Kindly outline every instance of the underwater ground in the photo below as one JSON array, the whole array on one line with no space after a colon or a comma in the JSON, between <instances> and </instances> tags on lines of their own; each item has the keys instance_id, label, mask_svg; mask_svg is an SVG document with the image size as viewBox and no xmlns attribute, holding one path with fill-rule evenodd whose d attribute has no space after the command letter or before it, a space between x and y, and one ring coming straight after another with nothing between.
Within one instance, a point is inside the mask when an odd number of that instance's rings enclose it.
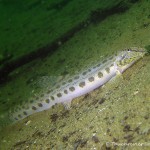
<instances>
[{"instance_id":1,"label":"underwater ground","mask_svg":"<svg viewBox=\"0 0 150 150\"><path fill-rule=\"evenodd\" d=\"M37 0L30 1L25 5L21 2L11 3L7 0L5 1L0 1L0 11L4 14L6 7L10 11L6 16L1 14L3 22L1 25L0 43L1 49L0 58L1 66L0 70L7 78L2 83L0 87L0 122L1 126L0 135L0 149L5 150L11 149L16 150L34 149L49 150L53 149L59 150L64 149L71 150L89 149L106 150L123 149L148 150L150 147L150 94L150 55L145 56L120 76L109 82L102 87L72 101L70 109L67 109L61 104L56 105L50 109L39 113L34 114L12 125L7 115L8 110L15 108L16 106L32 99L38 94L51 87L60 78L64 76L71 76L79 72L88 66L99 61L103 57L116 51L130 47L150 48L150 1L138 1L130 0L120 4L121 0L109 2L101 3L101 0L97 0L94 2L80 0L76 1L72 0L70 1L64 0L56 2L52 2ZM3 72L3 68L8 69L7 67L21 61L21 67L16 65L12 66L13 70L9 70L7 73ZM44 56L40 57L36 54L36 50L41 54L43 49ZM30 56L34 59L24 60L25 56ZM51 46L55 41L59 46ZM98 19L102 14L105 18ZM48 53L48 49L53 52ZM13 15L9 18L7 15ZM120 11L121 7L124 11ZM8 17L8 20L4 19ZM16 3L20 6L15 5Z\"/></svg>"}]
</instances>

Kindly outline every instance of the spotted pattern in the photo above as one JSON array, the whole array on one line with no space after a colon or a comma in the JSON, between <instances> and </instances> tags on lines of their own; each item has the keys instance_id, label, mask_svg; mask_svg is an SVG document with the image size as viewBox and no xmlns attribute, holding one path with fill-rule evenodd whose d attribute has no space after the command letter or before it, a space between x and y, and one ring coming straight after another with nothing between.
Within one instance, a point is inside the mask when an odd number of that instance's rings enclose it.
<instances>
[{"instance_id":1,"label":"spotted pattern","mask_svg":"<svg viewBox=\"0 0 150 150\"><path fill-rule=\"evenodd\" d=\"M60 85L57 85L56 87L57 89L60 88Z\"/></svg>"},{"instance_id":2,"label":"spotted pattern","mask_svg":"<svg viewBox=\"0 0 150 150\"><path fill-rule=\"evenodd\" d=\"M98 72L98 77L101 78L103 77L103 73L102 72Z\"/></svg>"},{"instance_id":3,"label":"spotted pattern","mask_svg":"<svg viewBox=\"0 0 150 150\"><path fill-rule=\"evenodd\" d=\"M87 71L86 71L82 73L82 75L86 75L87 73Z\"/></svg>"},{"instance_id":4,"label":"spotted pattern","mask_svg":"<svg viewBox=\"0 0 150 150\"><path fill-rule=\"evenodd\" d=\"M112 56L107 59L111 60L115 57Z\"/></svg>"},{"instance_id":5,"label":"spotted pattern","mask_svg":"<svg viewBox=\"0 0 150 150\"><path fill-rule=\"evenodd\" d=\"M34 106L32 106L32 110L36 110L37 108Z\"/></svg>"},{"instance_id":6,"label":"spotted pattern","mask_svg":"<svg viewBox=\"0 0 150 150\"><path fill-rule=\"evenodd\" d=\"M108 67L104 69L107 71L105 72L110 73L110 68Z\"/></svg>"},{"instance_id":7,"label":"spotted pattern","mask_svg":"<svg viewBox=\"0 0 150 150\"><path fill-rule=\"evenodd\" d=\"M40 97L35 97L36 100L40 99L38 98Z\"/></svg>"},{"instance_id":8,"label":"spotted pattern","mask_svg":"<svg viewBox=\"0 0 150 150\"><path fill-rule=\"evenodd\" d=\"M75 91L75 88L74 87L70 87L69 89L71 92Z\"/></svg>"},{"instance_id":9,"label":"spotted pattern","mask_svg":"<svg viewBox=\"0 0 150 150\"><path fill-rule=\"evenodd\" d=\"M69 79L68 81L69 83L72 82L72 79Z\"/></svg>"},{"instance_id":10,"label":"spotted pattern","mask_svg":"<svg viewBox=\"0 0 150 150\"><path fill-rule=\"evenodd\" d=\"M21 118L23 117L19 114L18 117Z\"/></svg>"},{"instance_id":11,"label":"spotted pattern","mask_svg":"<svg viewBox=\"0 0 150 150\"><path fill-rule=\"evenodd\" d=\"M90 77L89 79L88 77L89 82L93 82L94 81L94 77Z\"/></svg>"},{"instance_id":12,"label":"spotted pattern","mask_svg":"<svg viewBox=\"0 0 150 150\"><path fill-rule=\"evenodd\" d=\"M63 94L59 93L58 92L57 97L62 97L62 95Z\"/></svg>"},{"instance_id":13,"label":"spotted pattern","mask_svg":"<svg viewBox=\"0 0 150 150\"><path fill-rule=\"evenodd\" d=\"M48 103L51 101L48 99L46 99L45 102Z\"/></svg>"},{"instance_id":14,"label":"spotted pattern","mask_svg":"<svg viewBox=\"0 0 150 150\"><path fill-rule=\"evenodd\" d=\"M49 94L53 91L49 90L48 89L47 94Z\"/></svg>"},{"instance_id":15,"label":"spotted pattern","mask_svg":"<svg viewBox=\"0 0 150 150\"><path fill-rule=\"evenodd\" d=\"M85 82L81 82L80 81L79 86L83 88L85 86Z\"/></svg>"},{"instance_id":16,"label":"spotted pattern","mask_svg":"<svg viewBox=\"0 0 150 150\"><path fill-rule=\"evenodd\" d=\"M31 100L30 99L30 103L33 103L35 101Z\"/></svg>"},{"instance_id":17,"label":"spotted pattern","mask_svg":"<svg viewBox=\"0 0 150 150\"><path fill-rule=\"evenodd\" d=\"M55 100L55 99L52 95L51 98L50 96L51 100Z\"/></svg>"},{"instance_id":18,"label":"spotted pattern","mask_svg":"<svg viewBox=\"0 0 150 150\"><path fill-rule=\"evenodd\" d=\"M114 66L113 62L110 66L110 67Z\"/></svg>"},{"instance_id":19,"label":"spotted pattern","mask_svg":"<svg viewBox=\"0 0 150 150\"><path fill-rule=\"evenodd\" d=\"M101 65L101 63L96 66L96 67L100 67Z\"/></svg>"},{"instance_id":20,"label":"spotted pattern","mask_svg":"<svg viewBox=\"0 0 150 150\"><path fill-rule=\"evenodd\" d=\"M38 103L38 106L41 107L43 106L42 103Z\"/></svg>"},{"instance_id":21,"label":"spotted pattern","mask_svg":"<svg viewBox=\"0 0 150 150\"><path fill-rule=\"evenodd\" d=\"M68 91L66 90L63 91L65 92L63 93L68 94Z\"/></svg>"},{"instance_id":22,"label":"spotted pattern","mask_svg":"<svg viewBox=\"0 0 150 150\"><path fill-rule=\"evenodd\" d=\"M74 94L76 96L78 96L78 93L81 91L81 94L84 94L90 85L90 84L94 86L93 87L98 84L101 85L105 84L106 80L107 82L107 77L111 76L109 77L111 78L114 74L115 76L115 70L117 70L117 68L115 68L115 63L120 66L127 64L133 61L134 57L125 59L126 57L120 53L120 54L117 58L121 56L123 59L123 60L118 59L117 60L115 56L111 57L109 57L106 59L105 60L103 59L102 63L98 63L94 66L81 72L81 74L77 75L76 74L73 78L67 77L63 78L58 81L53 85L52 89L50 88L46 90L43 94L38 94L38 98L37 96L32 97L28 103L29 104L27 109L26 111L26 106L28 105L20 106L13 112L12 117L17 120L19 120L29 115L38 111L44 110L45 108L42 109L40 108L46 105L47 106L52 106L56 103L57 103L61 102L59 97L64 97L63 101L67 100L68 98L71 94L69 94L74 92L72 91L75 91L72 97L70 98L74 98ZM82 89L85 90L85 92L82 93ZM94 80L98 80L100 82L97 82ZM36 102L35 104L35 100L39 100ZM56 88L60 88L61 89L56 89ZM94 85L95 82L97 84ZM86 86L87 84L87 88L86 90ZM104 77L105 75L106 77L106 78ZM88 67L90 66L85 66ZM95 68L97 69L92 69ZM43 101L44 99L44 103Z\"/></svg>"},{"instance_id":23,"label":"spotted pattern","mask_svg":"<svg viewBox=\"0 0 150 150\"><path fill-rule=\"evenodd\" d=\"M24 111L23 114L26 115L27 115L27 112Z\"/></svg>"},{"instance_id":24,"label":"spotted pattern","mask_svg":"<svg viewBox=\"0 0 150 150\"><path fill-rule=\"evenodd\" d=\"M44 97L44 94L41 94L40 97Z\"/></svg>"},{"instance_id":25,"label":"spotted pattern","mask_svg":"<svg viewBox=\"0 0 150 150\"><path fill-rule=\"evenodd\" d=\"M78 77L80 76L75 76L74 78L75 80L80 78Z\"/></svg>"},{"instance_id":26,"label":"spotted pattern","mask_svg":"<svg viewBox=\"0 0 150 150\"><path fill-rule=\"evenodd\" d=\"M102 65L103 64L107 62L107 59L106 59L102 61Z\"/></svg>"},{"instance_id":27,"label":"spotted pattern","mask_svg":"<svg viewBox=\"0 0 150 150\"><path fill-rule=\"evenodd\" d=\"M93 69L97 68L98 67L94 66Z\"/></svg>"}]
</instances>

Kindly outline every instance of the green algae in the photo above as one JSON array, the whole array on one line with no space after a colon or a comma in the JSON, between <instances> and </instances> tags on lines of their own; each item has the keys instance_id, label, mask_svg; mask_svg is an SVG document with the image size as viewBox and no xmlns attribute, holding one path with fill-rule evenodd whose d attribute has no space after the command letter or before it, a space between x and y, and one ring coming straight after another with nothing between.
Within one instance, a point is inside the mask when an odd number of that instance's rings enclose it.
<instances>
[{"instance_id":1,"label":"green algae","mask_svg":"<svg viewBox=\"0 0 150 150\"><path fill-rule=\"evenodd\" d=\"M150 54L150 45L146 45L148 46L145 46L145 50L146 49L148 54Z\"/></svg>"},{"instance_id":2,"label":"green algae","mask_svg":"<svg viewBox=\"0 0 150 150\"><path fill-rule=\"evenodd\" d=\"M119 0L115 2L115 0L111 1L108 0L104 2L102 1L95 1L95 4L91 1L75 0L68 1L64 0L54 1L56 0L41 1L43 0L35 0L21 1L17 0L13 1L9 0L2 0L0 3L1 25L0 36L1 37L0 44L1 46L0 51L0 55L3 51L7 51L13 55L13 60L15 60L22 56L27 54L52 42L56 39L61 36L72 28L79 23L88 18L91 11L99 8L103 10L108 7L112 7L121 1Z\"/></svg>"},{"instance_id":3,"label":"green algae","mask_svg":"<svg viewBox=\"0 0 150 150\"><path fill-rule=\"evenodd\" d=\"M149 77L150 63L149 64L150 56L145 56L145 57L128 70L123 75L123 79L119 77L104 86L88 94L73 101L70 110L65 110L62 105L57 105L52 109L33 115L14 125L6 127L6 128L1 135L1 149L17 149L21 148L36 149L72 149L76 148L81 149L99 149L114 148L111 142L121 143L125 142L127 143L132 142L147 143L149 136L149 106L150 96L148 92L150 83ZM149 28L143 28L143 24L148 21L149 8L147 3L140 2L126 13L121 15L116 15L107 19L100 24L96 25L92 25L83 31L82 31L69 41L57 52L54 55L42 60L38 62L36 61L22 68L23 70L19 69L11 75L16 76L16 86L13 81L7 84L7 88L2 88L1 92L4 98L7 94L6 89L9 90L14 97L15 102L15 96L20 98L23 97L22 102L33 94L29 91L34 89L28 87L25 83L30 76L34 74L36 69L47 75L53 75L60 76L67 70L71 75L80 70L87 64L89 64L93 61L98 62L101 55L105 55L117 50L132 46L137 46L142 47L149 44ZM27 71L30 66L30 72L28 75ZM140 15L144 7L144 14ZM65 58L64 62L58 60ZM135 149L139 149L142 147L134 147ZM17 96L15 94L15 90L17 90ZM142 149L147 149L145 145ZM79 65L79 69L75 67ZM19 90L20 86L23 88ZM23 90L25 94L20 91Z\"/></svg>"}]
</instances>

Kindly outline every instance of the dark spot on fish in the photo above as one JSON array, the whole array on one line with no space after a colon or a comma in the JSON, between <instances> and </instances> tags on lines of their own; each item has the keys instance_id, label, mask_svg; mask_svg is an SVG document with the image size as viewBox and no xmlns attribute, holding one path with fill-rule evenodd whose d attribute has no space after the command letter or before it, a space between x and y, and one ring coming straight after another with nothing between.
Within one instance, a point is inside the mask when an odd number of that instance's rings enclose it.
<instances>
[{"instance_id":1,"label":"dark spot on fish","mask_svg":"<svg viewBox=\"0 0 150 150\"><path fill-rule=\"evenodd\" d=\"M45 102L48 103L51 101L48 99L46 99Z\"/></svg>"},{"instance_id":2,"label":"dark spot on fish","mask_svg":"<svg viewBox=\"0 0 150 150\"><path fill-rule=\"evenodd\" d=\"M26 115L27 115L27 112L24 111L23 114Z\"/></svg>"},{"instance_id":3,"label":"dark spot on fish","mask_svg":"<svg viewBox=\"0 0 150 150\"><path fill-rule=\"evenodd\" d=\"M108 68L105 68L106 72L109 73L110 73L110 68L106 67Z\"/></svg>"},{"instance_id":4,"label":"dark spot on fish","mask_svg":"<svg viewBox=\"0 0 150 150\"><path fill-rule=\"evenodd\" d=\"M51 92L51 90L49 90L48 89L47 94L50 94Z\"/></svg>"},{"instance_id":5,"label":"dark spot on fish","mask_svg":"<svg viewBox=\"0 0 150 150\"><path fill-rule=\"evenodd\" d=\"M60 88L60 85L57 85L56 87L57 89Z\"/></svg>"},{"instance_id":6,"label":"dark spot on fish","mask_svg":"<svg viewBox=\"0 0 150 150\"><path fill-rule=\"evenodd\" d=\"M96 66L96 67L100 67L101 65L101 63Z\"/></svg>"},{"instance_id":7,"label":"dark spot on fish","mask_svg":"<svg viewBox=\"0 0 150 150\"><path fill-rule=\"evenodd\" d=\"M38 103L38 106L41 107L43 106L42 103Z\"/></svg>"},{"instance_id":8,"label":"dark spot on fish","mask_svg":"<svg viewBox=\"0 0 150 150\"><path fill-rule=\"evenodd\" d=\"M70 87L69 90L73 92L75 89L74 87Z\"/></svg>"},{"instance_id":9,"label":"dark spot on fish","mask_svg":"<svg viewBox=\"0 0 150 150\"><path fill-rule=\"evenodd\" d=\"M75 80L80 78L78 77L80 76L75 76L74 78Z\"/></svg>"},{"instance_id":10,"label":"dark spot on fish","mask_svg":"<svg viewBox=\"0 0 150 150\"><path fill-rule=\"evenodd\" d=\"M31 100L30 99L30 103L33 103L35 101Z\"/></svg>"},{"instance_id":11,"label":"dark spot on fish","mask_svg":"<svg viewBox=\"0 0 150 150\"><path fill-rule=\"evenodd\" d=\"M45 94L41 94L40 97L43 97L44 95Z\"/></svg>"},{"instance_id":12,"label":"dark spot on fish","mask_svg":"<svg viewBox=\"0 0 150 150\"><path fill-rule=\"evenodd\" d=\"M51 95L51 100L55 100L56 99L52 96Z\"/></svg>"},{"instance_id":13,"label":"dark spot on fish","mask_svg":"<svg viewBox=\"0 0 150 150\"><path fill-rule=\"evenodd\" d=\"M65 85L66 83L67 82L63 82L62 85Z\"/></svg>"},{"instance_id":14,"label":"dark spot on fish","mask_svg":"<svg viewBox=\"0 0 150 150\"><path fill-rule=\"evenodd\" d=\"M68 91L66 90L63 91L65 92L63 93L68 94Z\"/></svg>"},{"instance_id":15,"label":"dark spot on fish","mask_svg":"<svg viewBox=\"0 0 150 150\"><path fill-rule=\"evenodd\" d=\"M103 77L103 73L102 72L98 72L98 77L101 78Z\"/></svg>"},{"instance_id":16,"label":"dark spot on fish","mask_svg":"<svg viewBox=\"0 0 150 150\"><path fill-rule=\"evenodd\" d=\"M38 109L34 106L32 106L32 109L34 110Z\"/></svg>"},{"instance_id":17,"label":"dark spot on fish","mask_svg":"<svg viewBox=\"0 0 150 150\"><path fill-rule=\"evenodd\" d=\"M62 95L63 94L59 93L58 92L57 97L62 97Z\"/></svg>"},{"instance_id":18,"label":"dark spot on fish","mask_svg":"<svg viewBox=\"0 0 150 150\"><path fill-rule=\"evenodd\" d=\"M21 118L23 117L19 114L18 117Z\"/></svg>"},{"instance_id":19,"label":"dark spot on fish","mask_svg":"<svg viewBox=\"0 0 150 150\"><path fill-rule=\"evenodd\" d=\"M85 82L81 82L80 81L79 86L83 88L85 86Z\"/></svg>"},{"instance_id":20,"label":"dark spot on fish","mask_svg":"<svg viewBox=\"0 0 150 150\"><path fill-rule=\"evenodd\" d=\"M86 75L87 73L87 71L86 71L82 73L82 75Z\"/></svg>"},{"instance_id":21,"label":"dark spot on fish","mask_svg":"<svg viewBox=\"0 0 150 150\"><path fill-rule=\"evenodd\" d=\"M110 67L114 66L113 62L110 66Z\"/></svg>"},{"instance_id":22,"label":"dark spot on fish","mask_svg":"<svg viewBox=\"0 0 150 150\"><path fill-rule=\"evenodd\" d=\"M69 83L72 82L72 79L69 79L68 81Z\"/></svg>"},{"instance_id":23,"label":"dark spot on fish","mask_svg":"<svg viewBox=\"0 0 150 150\"><path fill-rule=\"evenodd\" d=\"M88 78L89 81L92 82L94 81L94 77L92 77Z\"/></svg>"},{"instance_id":24,"label":"dark spot on fish","mask_svg":"<svg viewBox=\"0 0 150 150\"><path fill-rule=\"evenodd\" d=\"M102 64L107 62L107 59L106 59L102 61Z\"/></svg>"},{"instance_id":25,"label":"dark spot on fish","mask_svg":"<svg viewBox=\"0 0 150 150\"><path fill-rule=\"evenodd\" d=\"M38 100L40 98L36 96L35 99Z\"/></svg>"}]
</instances>

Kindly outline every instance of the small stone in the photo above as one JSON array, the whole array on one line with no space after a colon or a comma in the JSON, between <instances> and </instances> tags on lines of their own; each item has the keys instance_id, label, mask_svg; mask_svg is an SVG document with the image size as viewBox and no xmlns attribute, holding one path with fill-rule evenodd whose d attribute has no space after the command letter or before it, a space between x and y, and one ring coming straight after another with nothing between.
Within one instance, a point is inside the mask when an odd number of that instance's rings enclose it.
<instances>
[{"instance_id":1,"label":"small stone","mask_svg":"<svg viewBox=\"0 0 150 150\"><path fill-rule=\"evenodd\" d=\"M96 143L100 142L99 141L98 137L94 135L92 138L92 140Z\"/></svg>"},{"instance_id":2,"label":"small stone","mask_svg":"<svg viewBox=\"0 0 150 150\"><path fill-rule=\"evenodd\" d=\"M139 92L137 89L133 94L133 95L137 95Z\"/></svg>"},{"instance_id":3,"label":"small stone","mask_svg":"<svg viewBox=\"0 0 150 150\"><path fill-rule=\"evenodd\" d=\"M105 98L101 98L99 101L99 105L100 104L104 103L106 99Z\"/></svg>"},{"instance_id":4,"label":"small stone","mask_svg":"<svg viewBox=\"0 0 150 150\"><path fill-rule=\"evenodd\" d=\"M125 125L123 131L126 132L131 131L131 129L130 125Z\"/></svg>"},{"instance_id":5,"label":"small stone","mask_svg":"<svg viewBox=\"0 0 150 150\"><path fill-rule=\"evenodd\" d=\"M26 122L25 125L29 125L31 122L31 120L30 120Z\"/></svg>"}]
</instances>

